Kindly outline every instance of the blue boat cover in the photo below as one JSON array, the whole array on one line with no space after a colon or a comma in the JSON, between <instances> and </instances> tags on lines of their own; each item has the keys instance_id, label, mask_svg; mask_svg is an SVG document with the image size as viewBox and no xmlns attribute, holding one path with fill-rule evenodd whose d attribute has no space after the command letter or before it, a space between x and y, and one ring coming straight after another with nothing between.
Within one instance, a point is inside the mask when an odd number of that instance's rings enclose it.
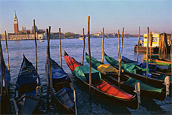
<instances>
[{"instance_id":1,"label":"blue boat cover","mask_svg":"<svg viewBox=\"0 0 172 115\"><path fill-rule=\"evenodd\" d=\"M67 73L65 73L65 72L55 61L51 59L52 75L52 79L65 79L67 77Z\"/></svg>"},{"instance_id":2,"label":"blue boat cover","mask_svg":"<svg viewBox=\"0 0 172 115\"><path fill-rule=\"evenodd\" d=\"M149 71L154 72L158 70L158 66L157 65L149 64L148 65ZM140 66L142 68L146 68L146 63L141 63Z\"/></svg>"},{"instance_id":3,"label":"blue boat cover","mask_svg":"<svg viewBox=\"0 0 172 115\"><path fill-rule=\"evenodd\" d=\"M74 105L74 100L73 91L71 89L67 88L62 88L61 90L57 92L55 96L58 98L61 103L65 105L69 108L72 108Z\"/></svg>"},{"instance_id":4,"label":"blue boat cover","mask_svg":"<svg viewBox=\"0 0 172 115\"><path fill-rule=\"evenodd\" d=\"M5 69L6 81L7 86L9 86L10 82L10 75L6 66L5 65ZM0 64L0 78L1 76L1 62ZM2 71L3 77L4 80L4 67L3 69L3 73ZM0 86L1 84L1 79L0 81Z\"/></svg>"}]
</instances>

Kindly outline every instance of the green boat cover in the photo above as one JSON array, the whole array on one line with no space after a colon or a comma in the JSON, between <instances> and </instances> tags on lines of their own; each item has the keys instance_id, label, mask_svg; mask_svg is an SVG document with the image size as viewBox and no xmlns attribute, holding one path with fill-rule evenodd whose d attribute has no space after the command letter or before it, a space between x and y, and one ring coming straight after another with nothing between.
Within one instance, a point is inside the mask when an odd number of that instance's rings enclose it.
<instances>
[{"instance_id":1,"label":"green boat cover","mask_svg":"<svg viewBox=\"0 0 172 115\"><path fill-rule=\"evenodd\" d=\"M110 65L111 64L105 64L97 60L93 57L91 57L91 66L95 69L97 70L101 73L105 74L109 73L114 74L118 73L118 70ZM89 55L86 54L86 60L89 64Z\"/></svg>"},{"instance_id":2,"label":"green boat cover","mask_svg":"<svg viewBox=\"0 0 172 115\"><path fill-rule=\"evenodd\" d=\"M146 68L144 68L144 69L132 63L128 63L126 64L121 64L124 66L122 68L127 71L131 73L134 73L135 74L139 71L143 73L146 73Z\"/></svg>"},{"instance_id":3,"label":"green boat cover","mask_svg":"<svg viewBox=\"0 0 172 115\"><path fill-rule=\"evenodd\" d=\"M161 93L162 91L162 89L153 87L142 82L138 80L132 79L134 78L130 78L125 82L123 83L132 87L135 87L135 84L138 82L140 82L140 89L143 90L155 92L157 92Z\"/></svg>"},{"instance_id":4,"label":"green boat cover","mask_svg":"<svg viewBox=\"0 0 172 115\"><path fill-rule=\"evenodd\" d=\"M125 70L126 71L131 72L129 73L134 73L135 74L139 72L144 73L146 73L146 68L142 68L132 63L130 63L124 64L122 61L121 64L121 68ZM115 67L119 67L119 62L116 60L106 55L105 54L105 58L107 62L111 64L111 65Z\"/></svg>"},{"instance_id":5,"label":"green boat cover","mask_svg":"<svg viewBox=\"0 0 172 115\"><path fill-rule=\"evenodd\" d=\"M72 73L77 77L88 83L89 83L89 66L85 65L83 66L79 66L75 68L75 69ZM96 70L97 69L91 68L91 74L92 82L96 82L101 80L101 73Z\"/></svg>"},{"instance_id":6,"label":"green boat cover","mask_svg":"<svg viewBox=\"0 0 172 115\"><path fill-rule=\"evenodd\" d=\"M91 66L96 69L97 69L97 67L103 64L102 62L98 61L93 57L91 57ZM86 54L86 60L89 64L89 55Z\"/></svg>"}]
</instances>

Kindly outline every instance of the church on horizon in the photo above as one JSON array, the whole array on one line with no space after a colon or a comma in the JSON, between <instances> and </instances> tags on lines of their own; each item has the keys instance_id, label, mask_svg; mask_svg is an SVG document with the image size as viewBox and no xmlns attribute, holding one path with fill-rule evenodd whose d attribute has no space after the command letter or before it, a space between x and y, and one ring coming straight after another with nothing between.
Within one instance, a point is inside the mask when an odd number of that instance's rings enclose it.
<instances>
[{"instance_id":1,"label":"church on horizon","mask_svg":"<svg viewBox=\"0 0 172 115\"><path fill-rule=\"evenodd\" d=\"M28 30L27 31L26 27L22 27L22 30L19 30L19 26L18 19L15 11L14 18L14 33L7 33L7 39L10 40L27 40L27 39L29 40L34 39L34 28L32 25L32 29ZM46 37L46 34L45 29L38 29L36 25L36 38L40 40L43 39L47 38ZM1 40L5 40L5 33L4 33L0 35L1 39Z\"/></svg>"}]
</instances>

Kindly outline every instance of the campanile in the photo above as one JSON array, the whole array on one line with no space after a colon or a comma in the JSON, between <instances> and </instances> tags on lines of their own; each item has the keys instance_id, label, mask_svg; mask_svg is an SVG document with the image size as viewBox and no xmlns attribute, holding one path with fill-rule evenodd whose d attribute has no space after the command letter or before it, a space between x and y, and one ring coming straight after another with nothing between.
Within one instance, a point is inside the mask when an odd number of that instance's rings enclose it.
<instances>
[{"instance_id":1,"label":"campanile","mask_svg":"<svg viewBox=\"0 0 172 115\"><path fill-rule=\"evenodd\" d=\"M15 11L14 22L14 32L16 35L19 31L18 25L18 21L17 16Z\"/></svg>"}]
</instances>

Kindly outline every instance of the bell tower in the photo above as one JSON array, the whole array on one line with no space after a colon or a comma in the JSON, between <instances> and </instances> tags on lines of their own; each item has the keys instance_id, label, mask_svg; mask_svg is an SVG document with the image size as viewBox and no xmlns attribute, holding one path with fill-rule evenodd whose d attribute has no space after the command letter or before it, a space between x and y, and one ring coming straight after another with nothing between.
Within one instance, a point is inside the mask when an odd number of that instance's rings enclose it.
<instances>
[{"instance_id":1,"label":"bell tower","mask_svg":"<svg viewBox=\"0 0 172 115\"><path fill-rule=\"evenodd\" d=\"M18 24L17 14L16 16L16 12L15 10L14 21L14 32L16 35L19 31Z\"/></svg>"}]
</instances>

